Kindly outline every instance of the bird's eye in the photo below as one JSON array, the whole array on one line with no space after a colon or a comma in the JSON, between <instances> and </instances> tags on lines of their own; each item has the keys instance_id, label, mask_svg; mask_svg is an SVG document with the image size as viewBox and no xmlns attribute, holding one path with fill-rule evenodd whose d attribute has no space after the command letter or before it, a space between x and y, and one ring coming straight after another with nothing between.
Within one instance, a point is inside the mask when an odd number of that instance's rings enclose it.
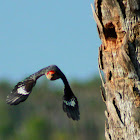
<instances>
[{"instance_id":1,"label":"bird's eye","mask_svg":"<svg viewBox=\"0 0 140 140\"><path fill-rule=\"evenodd\" d=\"M52 78L54 75L55 74L51 74Z\"/></svg>"}]
</instances>

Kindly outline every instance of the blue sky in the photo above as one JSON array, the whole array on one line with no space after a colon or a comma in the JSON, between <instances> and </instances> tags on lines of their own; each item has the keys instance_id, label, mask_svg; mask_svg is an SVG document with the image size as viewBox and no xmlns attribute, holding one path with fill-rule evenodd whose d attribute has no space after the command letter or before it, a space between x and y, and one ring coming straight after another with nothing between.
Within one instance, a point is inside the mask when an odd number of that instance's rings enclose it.
<instances>
[{"instance_id":1,"label":"blue sky","mask_svg":"<svg viewBox=\"0 0 140 140\"><path fill-rule=\"evenodd\" d=\"M42 68L47 66L51 64L55 64L59 66L61 70L65 73L68 79L84 80L88 80L96 74L98 74L98 68L97 64L98 54L98 48L101 43L97 31L96 24L93 18L90 4L93 3L93 0L87 0L77 1L73 0L69 1L63 0L58 1L42 0L6 0L4 1L0 0L0 46L1 50L0 55L0 79L8 79L14 81L18 81L35 72Z\"/></svg>"}]
</instances>

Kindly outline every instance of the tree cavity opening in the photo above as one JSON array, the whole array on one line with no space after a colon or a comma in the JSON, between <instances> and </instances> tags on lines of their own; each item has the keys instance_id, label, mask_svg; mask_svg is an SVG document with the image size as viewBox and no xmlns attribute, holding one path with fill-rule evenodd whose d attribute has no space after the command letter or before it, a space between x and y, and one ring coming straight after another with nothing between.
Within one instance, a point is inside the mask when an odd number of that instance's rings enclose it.
<instances>
[{"instance_id":1,"label":"tree cavity opening","mask_svg":"<svg viewBox=\"0 0 140 140\"><path fill-rule=\"evenodd\" d=\"M105 29L104 27L105 38L108 39L117 39L117 35L115 30L115 26L111 23L113 22L106 24Z\"/></svg>"}]
</instances>

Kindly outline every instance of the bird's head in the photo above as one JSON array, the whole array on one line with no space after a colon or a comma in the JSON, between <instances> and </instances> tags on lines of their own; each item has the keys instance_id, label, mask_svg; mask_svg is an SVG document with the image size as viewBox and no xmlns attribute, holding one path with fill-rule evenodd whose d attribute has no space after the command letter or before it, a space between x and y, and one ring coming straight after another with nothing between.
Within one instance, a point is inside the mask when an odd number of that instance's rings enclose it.
<instances>
[{"instance_id":1,"label":"bird's head","mask_svg":"<svg viewBox=\"0 0 140 140\"><path fill-rule=\"evenodd\" d=\"M52 80L56 80L60 78L60 76L56 71L52 70L46 73L45 74L47 78L47 79Z\"/></svg>"},{"instance_id":2,"label":"bird's head","mask_svg":"<svg viewBox=\"0 0 140 140\"><path fill-rule=\"evenodd\" d=\"M52 80L56 80L60 78L61 78L62 74L62 73L59 68L55 65L53 65L49 66L49 67L45 73L45 74L47 78L47 79Z\"/></svg>"}]
</instances>

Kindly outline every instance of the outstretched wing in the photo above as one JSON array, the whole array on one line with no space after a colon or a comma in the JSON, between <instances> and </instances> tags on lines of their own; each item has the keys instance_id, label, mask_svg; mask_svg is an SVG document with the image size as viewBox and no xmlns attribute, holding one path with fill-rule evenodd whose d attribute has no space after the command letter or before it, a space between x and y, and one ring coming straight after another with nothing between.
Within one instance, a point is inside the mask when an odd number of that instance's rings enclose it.
<instances>
[{"instance_id":1,"label":"outstretched wing","mask_svg":"<svg viewBox=\"0 0 140 140\"><path fill-rule=\"evenodd\" d=\"M77 122L80 118L80 115L78 103L77 99L72 92L71 89L67 89L67 91L65 88L64 93L65 93L63 97L63 108L64 112L66 112L68 117L74 119L72 120L77 120Z\"/></svg>"},{"instance_id":2,"label":"outstretched wing","mask_svg":"<svg viewBox=\"0 0 140 140\"><path fill-rule=\"evenodd\" d=\"M25 101L28 97L31 92L33 87L35 86L36 82L35 80L28 78L27 78L23 81L18 83L14 88L10 94L8 95L6 100L7 104L14 105L16 105L20 103L21 102Z\"/></svg>"}]
</instances>

